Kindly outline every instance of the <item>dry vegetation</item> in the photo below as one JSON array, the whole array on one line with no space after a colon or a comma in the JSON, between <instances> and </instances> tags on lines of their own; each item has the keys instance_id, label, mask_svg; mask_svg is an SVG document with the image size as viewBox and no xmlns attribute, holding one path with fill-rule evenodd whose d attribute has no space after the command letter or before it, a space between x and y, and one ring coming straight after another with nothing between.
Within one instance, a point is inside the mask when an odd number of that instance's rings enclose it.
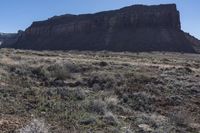
<instances>
[{"instance_id":1,"label":"dry vegetation","mask_svg":"<svg viewBox=\"0 0 200 133\"><path fill-rule=\"evenodd\" d=\"M200 55L172 53L122 53L100 52L81 52L73 51L63 52L59 51L51 52L43 51L43 52L2 49L0 51L0 133L7 133L17 132L26 133L45 133L49 132L56 133L78 133L87 132L91 133L95 132L120 133L186 133L199 133L200 129Z\"/></svg>"}]
</instances>

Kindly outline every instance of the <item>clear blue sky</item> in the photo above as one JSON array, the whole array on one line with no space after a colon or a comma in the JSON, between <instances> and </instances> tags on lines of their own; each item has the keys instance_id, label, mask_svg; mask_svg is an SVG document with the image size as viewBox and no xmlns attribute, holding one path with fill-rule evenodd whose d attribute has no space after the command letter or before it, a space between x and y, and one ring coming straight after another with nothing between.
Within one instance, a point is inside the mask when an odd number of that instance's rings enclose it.
<instances>
[{"instance_id":1,"label":"clear blue sky","mask_svg":"<svg viewBox=\"0 0 200 133\"><path fill-rule=\"evenodd\" d=\"M179 11L181 12L182 29L187 32L188 32L197 37L200 38L200 0L1 0L0 9L0 32L15 32L21 29L23 30L29 26L30 26L33 21L44 20L55 15L59 15L68 13L72 14L76 14L91 13L107 10L116 9L126 6L137 4L149 4L147 5L155 4L176 3Z\"/></svg>"}]
</instances>

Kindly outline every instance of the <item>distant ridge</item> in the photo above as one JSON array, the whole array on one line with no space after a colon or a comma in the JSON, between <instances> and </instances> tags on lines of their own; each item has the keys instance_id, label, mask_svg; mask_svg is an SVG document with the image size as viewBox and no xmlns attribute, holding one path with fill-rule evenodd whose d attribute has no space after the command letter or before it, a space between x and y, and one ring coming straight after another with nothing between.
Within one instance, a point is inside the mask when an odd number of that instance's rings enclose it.
<instances>
[{"instance_id":1,"label":"distant ridge","mask_svg":"<svg viewBox=\"0 0 200 133\"><path fill-rule=\"evenodd\" d=\"M12 47L10 46L14 44L12 43L16 43L17 39L18 41L19 34L15 33L1 33L0 31L0 47Z\"/></svg>"},{"instance_id":2,"label":"distant ridge","mask_svg":"<svg viewBox=\"0 0 200 133\"><path fill-rule=\"evenodd\" d=\"M182 52L195 53L194 44L185 34L181 29L180 16L175 4L168 4L164 5L154 5L150 6L140 5L135 5L119 9L119 10L106 11L98 13L92 14L73 15L69 14L64 15L60 16L55 16L47 20L35 22L28 28L25 31L19 38L17 42L12 45L13 48L23 49L44 50L89 50L96 51L100 50L121 51L129 51L133 52L148 51L163 51Z\"/></svg>"}]
</instances>

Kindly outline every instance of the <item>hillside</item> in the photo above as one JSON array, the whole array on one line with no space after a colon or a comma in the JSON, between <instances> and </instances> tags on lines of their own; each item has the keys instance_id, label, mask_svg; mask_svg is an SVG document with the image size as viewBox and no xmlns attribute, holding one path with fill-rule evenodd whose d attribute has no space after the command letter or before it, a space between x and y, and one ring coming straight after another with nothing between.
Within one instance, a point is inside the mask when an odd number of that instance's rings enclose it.
<instances>
[{"instance_id":1,"label":"hillside","mask_svg":"<svg viewBox=\"0 0 200 133\"><path fill-rule=\"evenodd\" d=\"M42 130L42 133L81 133L83 132L124 133L198 133L200 129L200 55L194 54L168 53L126 53L99 52L53 51L45 51L41 52L6 49L0 49L0 133L10 133L17 132L26 133L30 130Z\"/></svg>"},{"instance_id":2,"label":"hillside","mask_svg":"<svg viewBox=\"0 0 200 133\"><path fill-rule=\"evenodd\" d=\"M192 45L194 49L197 53L200 53L200 40L196 38L188 33L185 33L186 38L190 41L193 45Z\"/></svg>"},{"instance_id":3,"label":"hillside","mask_svg":"<svg viewBox=\"0 0 200 133\"><path fill-rule=\"evenodd\" d=\"M175 4L168 4L164 5L155 5L151 6L139 5L135 5L117 10L101 12L100 13L90 14L74 15L68 14L60 16L56 16L44 21L35 22L28 28L25 31L19 39L13 46L13 48L23 49L42 50L88 50L97 51L101 50L118 51L129 51L133 52L150 51L168 51L183 52L192 53L196 51L193 48L193 43L186 38L185 33L181 29L180 16Z\"/></svg>"}]
</instances>

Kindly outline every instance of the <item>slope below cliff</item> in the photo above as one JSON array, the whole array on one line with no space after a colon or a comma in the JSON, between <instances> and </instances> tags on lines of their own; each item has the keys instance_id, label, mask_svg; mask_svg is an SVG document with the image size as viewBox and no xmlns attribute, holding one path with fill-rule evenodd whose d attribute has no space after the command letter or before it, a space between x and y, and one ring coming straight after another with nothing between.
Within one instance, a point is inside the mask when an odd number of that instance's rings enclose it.
<instances>
[{"instance_id":1,"label":"slope below cliff","mask_svg":"<svg viewBox=\"0 0 200 133\"><path fill-rule=\"evenodd\" d=\"M123 8L118 10L102 12L94 14L74 15L69 14L61 16L56 16L45 21L34 22L20 37L17 42L12 46L15 48L25 49L42 50L99 50L122 51L131 51L135 52L142 51L164 51L187 52L195 52L192 46L192 43L187 38L181 28L179 12L174 4L170 4L168 5L148 6L140 5L136 5L128 7Z\"/></svg>"},{"instance_id":2,"label":"slope below cliff","mask_svg":"<svg viewBox=\"0 0 200 133\"><path fill-rule=\"evenodd\" d=\"M196 38L188 33L185 33L186 38L190 41L193 45L192 45L196 52L199 53L200 53L200 40Z\"/></svg>"}]
</instances>

